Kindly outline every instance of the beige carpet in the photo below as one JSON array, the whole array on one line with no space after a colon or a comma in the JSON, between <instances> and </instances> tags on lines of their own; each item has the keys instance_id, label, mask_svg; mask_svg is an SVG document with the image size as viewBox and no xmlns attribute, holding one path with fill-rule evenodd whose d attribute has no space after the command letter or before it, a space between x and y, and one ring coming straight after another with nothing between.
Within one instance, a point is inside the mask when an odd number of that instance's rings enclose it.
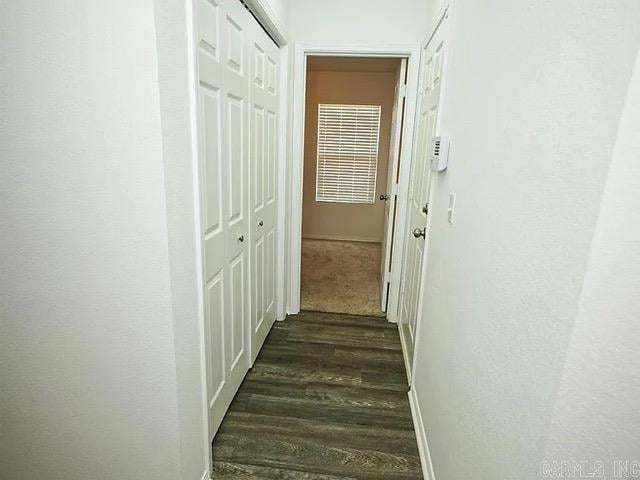
<instances>
[{"instance_id":1,"label":"beige carpet","mask_svg":"<svg viewBox=\"0 0 640 480\"><path fill-rule=\"evenodd\" d=\"M301 309L328 312L384 316L380 309L380 268L381 244L374 243L302 239L301 302Z\"/></svg>"}]
</instances>

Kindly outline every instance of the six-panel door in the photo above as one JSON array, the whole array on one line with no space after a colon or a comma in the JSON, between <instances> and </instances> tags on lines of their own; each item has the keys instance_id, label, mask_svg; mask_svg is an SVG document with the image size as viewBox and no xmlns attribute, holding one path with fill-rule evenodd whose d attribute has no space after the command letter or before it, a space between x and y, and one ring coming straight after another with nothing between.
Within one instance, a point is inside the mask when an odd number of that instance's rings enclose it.
<instances>
[{"instance_id":1,"label":"six-panel door","mask_svg":"<svg viewBox=\"0 0 640 480\"><path fill-rule=\"evenodd\" d=\"M399 327L411 367L418 314L418 306L422 280L423 262L425 262L429 235L428 228L428 208L432 179L430 167L430 146L438 127L438 114L440 105L445 33L444 35L444 21L428 42L423 45L421 57L421 73L419 89L420 96L419 115L417 121L416 144L410 177L408 218L407 229L404 233L406 241L403 265L399 320ZM414 232L423 231L425 236L414 236Z\"/></svg>"},{"instance_id":2,"label":"six-panel door","mask_svg":"<svg viewBox=\"0 0 640 480\"><path fill-rule=\"evenodd\" d=\"M264 32L260 31L255 34L250 48L251 74L250 78L251 124L250 160L251 172L251 236L252 240L251 275L252 281L251 336L251 362L253 363L276 317L275 293L276 277L276 172L278 109L278 48Z\"/></svg>"}]
</instances>

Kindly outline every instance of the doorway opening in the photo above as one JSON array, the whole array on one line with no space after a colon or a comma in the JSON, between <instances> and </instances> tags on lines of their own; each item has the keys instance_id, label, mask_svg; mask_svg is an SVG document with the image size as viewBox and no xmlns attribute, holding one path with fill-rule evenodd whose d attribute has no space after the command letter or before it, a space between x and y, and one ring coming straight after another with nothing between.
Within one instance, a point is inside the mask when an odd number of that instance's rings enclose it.
<instances>
[{"instance_id":1,"label":"doorway opening","mask_svg":"<svg viewBox=\"0 0 640 480\"><path fill-rule=\"evenodd\" d=\"M407 58L327 56L307 56L306 70L301 248L300 309L385 317L387 309L397 203L407 70Z\"/></svg>"}]
</instances>

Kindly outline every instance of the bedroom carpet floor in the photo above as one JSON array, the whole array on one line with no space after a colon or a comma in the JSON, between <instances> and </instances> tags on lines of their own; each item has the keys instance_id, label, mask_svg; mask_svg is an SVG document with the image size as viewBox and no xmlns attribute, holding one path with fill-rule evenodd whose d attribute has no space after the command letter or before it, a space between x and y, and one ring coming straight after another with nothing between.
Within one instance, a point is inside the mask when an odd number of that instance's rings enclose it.
<instances>
[{"instance_id":1,"label":"bedroom carpet floor","mask_svg":"<svg viewBox=\"0 0 640 480\"><path fill-rule=\"evenodd\" d=\"M248 373L227 414L213 443L214 479L233 479L380 480L423 479L407 394L408 388L397 327L381 318L310 312L302 312L275 324L264 345L252 370Z\"/></svg>"},{"instance_id":2,"label":"bedroom carpet floor","mask_svg":"<svg viewBox=\"0 0 640 480\"><path fill-rule=\"evenodd\" d=\"M374 316L384 316L380 303L380 269L381 243L352 242L327 240L303 239L302 245L301 294L301 310L344 313Z\"/></svg>"}]
</instances>

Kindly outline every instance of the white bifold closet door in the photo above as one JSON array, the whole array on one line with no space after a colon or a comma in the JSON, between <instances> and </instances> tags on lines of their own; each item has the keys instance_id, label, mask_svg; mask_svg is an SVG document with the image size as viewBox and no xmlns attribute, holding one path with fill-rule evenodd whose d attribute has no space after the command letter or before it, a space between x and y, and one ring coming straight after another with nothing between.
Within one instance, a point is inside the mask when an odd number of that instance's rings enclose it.
<instances>
[{"instance_id":1,"label":"white bifold closet door","mask_svg":"<svg viewBox=\"0 0 640 480\"><path fill-rule=\"evenodd\" d=\"M275 317L275 260L275 181L270 182L269 175L275 176L275 145L277 121L269 120L276 115L277 49L248 11L236 0L196 0L199 166L202 219L205 320L205 344L210 441L212 440L234 396ZM255 103L264 108L264 120L256 115ZM264 84L264 95L260 96L255 85L259 81ZM263 221L262 231L252 227L256 221ZM264 53L264 57L256 56L257 48ZM255 271L263 277L256 281ZM265 64L261 73L260 62ZM270 150L263 155L257 152Z\"/></svg>"},{"instance_id":2,"label":"white bifold closet door","mask_svg":"<svg viewBox=\"0 0 640 480\"><path fill-rule=\"evenodd\" d=\"M276 201L277 197L276 186L277 135L278 121L278 87L279 53L277 46L261 29L256 34L251 45L250 114L251 136L250 161L251 179L251 279L252 297L251 320L251 363L253 364L262 345L276 318Z\"/></svg>"}]
</instances>

